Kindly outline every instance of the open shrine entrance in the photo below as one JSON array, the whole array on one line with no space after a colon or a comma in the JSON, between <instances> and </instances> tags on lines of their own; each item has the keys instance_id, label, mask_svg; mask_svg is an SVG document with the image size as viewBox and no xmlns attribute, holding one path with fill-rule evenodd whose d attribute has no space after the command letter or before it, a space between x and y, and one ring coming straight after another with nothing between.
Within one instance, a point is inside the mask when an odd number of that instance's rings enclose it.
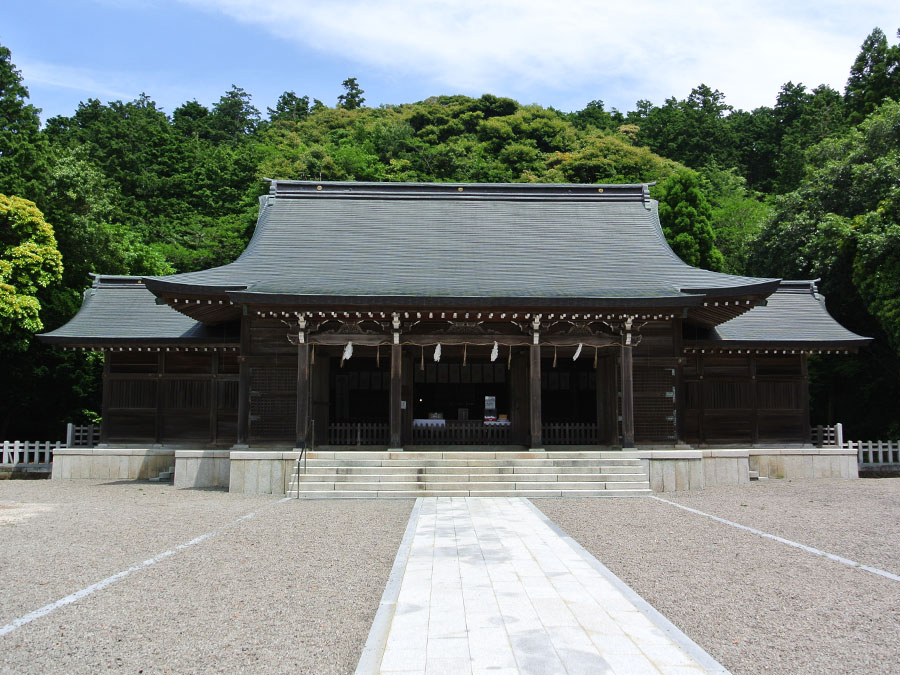
<instances>
[{"instance_id":1,"label":"open shrine entrance","mask_svg":"<svg viewBox=\"0 0 900 675\"><path fill-rule=\"evenodd\" d=\"M506 347L491 361L492 347L481 345L443 345L438 362L434 359L435 346L405 345L401 348L400 407L401 443L413 446L459 445L479 446L529 445L533 411L539 415L543 444L552 446L593 445L616 445L618 441L616 414L616 360L613 352L601 349L596 360L591 348L574 361L575 348L559 348L556 355L547 348L540 362L540 410L532 411L531 378L528 347ZM384 345L376 358L376 347L361 345L345 360L341 348L318 346L311 370L312 387L311 414L317 426L315 436L317 445L342 446L390 446L391 384L391 357Z\"/></svg>"},{"instance_id":2,"label":"open shrine entrance","mask_svg":"<svg viewBox=\"0 0 900 675\"><path fill-rule=\"evenodd\" d=\"M491 348L482 346L441 346L440 362L434 360L434 347L412 347L413 357L418 350L418 358L412 360L411 417L407 436L413 445L503 445L519 443L519 424L514 425L513 402L514 392L511 386L511 358L490 360Z\"/></svg>"}]
</instances>

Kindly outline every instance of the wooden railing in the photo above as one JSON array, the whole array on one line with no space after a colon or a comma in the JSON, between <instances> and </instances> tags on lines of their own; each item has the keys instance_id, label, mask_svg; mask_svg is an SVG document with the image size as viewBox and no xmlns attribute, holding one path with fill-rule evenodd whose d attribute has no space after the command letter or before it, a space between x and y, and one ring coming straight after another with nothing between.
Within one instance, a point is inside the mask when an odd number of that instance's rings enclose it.
<instances>
[{"instance_id":1,"label":"wooden railing","mask_svg":"<svg viewBox=\"0 0 900 675\"><path fill-rule=\"evenodd\" d=\"M53 451L65 446L61 441L54 442L48 441L2 441L2 447L1 464L5 466L39 465L52 463Z\"/></svg>"},{"instance_id":2,"label":"wooden railing","mask_svg":"<svg viewBox=\"0 0 900 675\"><path fill-rule=\"evenodd\" d=\"M542 428L542 440L544 445L581 445L598 443L598 425L594 423L543 423Z\"/></svg>"},{"instance_id":3,"label":"wooden railing","mask_svg":"<svg viewBox=\"0 0 900 675\"><path fill-rule=\"evenodd\" d=\"M858 456L858 462L860 466L873 467L889 465L900 465L900 441L849 441L846 446L850 449L856 449Z\"/></svg>"},{"instance_id":4,"label":"wooden railing","mask_svg":"<svg viewBox=\"0 0 900 675\"><path fill-rule=\"evenodd\" d=\"M76 425L68 422L67 426L66 443L66 447L94 447L99 439L99 429L94 425Z\"/></svg>"},{"instance_id":5,"label":"wooden railing","mask_svg":"<svg viewBox=\"0 0 900 675\"><path fill-rule=\"evenodd\" d=\"M831 426L818 425L812 429L812 442L817 447L827 447L825 446L843 447L843 428L841 422Z\"/></svg>"},{"instance_id":6,"label":"wooden railing","mask_svg":"<svg viewBox=\"0 0 900 675\"><path fill-rule=\"evenodd\" d=\"M510 425L502 424L491 424L480 421L464 421L448 420L442 425L414 426L412 430L412 443L418 445L506 445L510 443Z\"/></svg>"},{"instance_id":7,"label":"wooden railing","mask_svg":"<svg viewBox=\"0 0 900 675\"><path fill-rule=\"evenodd\" d=\"M329 424L328 433L328 445L335 445L360 446L367 445L387 445L389 441L389 425L385 423L351 423L335 423Z\"/></svg>"}]
</instances>

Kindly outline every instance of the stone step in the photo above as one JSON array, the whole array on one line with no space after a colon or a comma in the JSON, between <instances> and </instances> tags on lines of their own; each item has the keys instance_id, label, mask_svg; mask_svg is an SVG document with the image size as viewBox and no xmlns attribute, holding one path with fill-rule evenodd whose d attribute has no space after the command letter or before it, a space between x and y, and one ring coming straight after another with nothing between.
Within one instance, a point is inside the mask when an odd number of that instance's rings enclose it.
<instances>
[{"instance_id":1,"label":"stone step","mask_svg":"<svg viewBox=\"0 0 900 675\"><path fill-rule=\"evenodd\" d=\"M344 482L348 483L369 482L398 482L411 481L420 483L425 482L526 482L583 482L588 481L611 482L622 482L647 480L644 473L605 473L553 474L547 473L533 474L529 473L455 474L428 472L414 474L390 472L383 473L358 473L350 474L332 473L300 474L299 479L300 483L315 482ZM296 483L298 478L295 473L291 478L291 484Z\"/></svg>"},{"instance_id":2,"label":"stone step","mask_svg":"<svg viewBox=\"0 0 900 675\"><path fill-rule=\"evenodd\" d=\"M549 482L545 483L535 482L510 483L506 482L486 482L475 484L467 482L429 482L419 483L411 481L395 482L379 482L346 483L322 482L306 482L301 484L302 491L364 491L368 490L383 491L441 491L528 490L532 491L561 490L603 490L610 486L616 489L649 489L649 481L640 481L607 483L600 481L590 481L565 483ZM291 485L292 490L297 486Z\"/></svg>"},{"instance_id":3,"label":"stone step","mask_svg":"<svg viewBox=\"0 0 900 675\"><path fill-rule=\"evenodd\" d=\"M443 451L439 450L427 451L314 451L307 452L309 459L348 459L353 460L370 459L498 459L506 461L512 459L544 459L548 458L573 459L634 459L639 457L639 453L632 451Z\"/></svg>"},{"instance_id":4,"label":"stone step","mask_svg":"<svg viewBox=\"0 0 900 675\"><path fill-rule=\"evenodd\" d=\"M545 466L549 467L562 466L578 467L583 466L623 466L628 467L641 465L641 459L598 459L594 458L550 459L539 458L535 459L383 459L310 459L306 460L306 465L312 467L323 466L342 466L355 467L378 466L400 466L417 467L428 466L467 467L518 466Z\"/></svg>"},{"instance_id":5,"label":"stone step","mask_svg":"<svg viewBox=\"0 0 900 675\"><path fill-rule=\"evenodd\" d=\"M570 466L501 465L487 466L444 466L398 465L394 463L386 463L377 466L323 465L308 464L305 468L301 465L301 472L311 475L316 474L349 474L380 473L388 471L395 473L407 473L414 474L423 472L449 474L499 474L504 473L555 474L595 472L628 474L641 470L640 463L622 466L602 464L595 466L586 465Z\"/></svg>"},{"instance_id":6,"label":"stone step","mask_svg":"<svg viewBox=\"0 0 900 675\"><path fill-rule=\"evenodd\" d=\"M352 499L438 497L521 497L542 498L559 497L638 497L651 495L652 491L648 488L624 490L620 489L598 489L524 490L394 490L323 491L300 492L299 498L296 491L289 492L288 497L307 499Z\"/></svg>"}]
</instances>

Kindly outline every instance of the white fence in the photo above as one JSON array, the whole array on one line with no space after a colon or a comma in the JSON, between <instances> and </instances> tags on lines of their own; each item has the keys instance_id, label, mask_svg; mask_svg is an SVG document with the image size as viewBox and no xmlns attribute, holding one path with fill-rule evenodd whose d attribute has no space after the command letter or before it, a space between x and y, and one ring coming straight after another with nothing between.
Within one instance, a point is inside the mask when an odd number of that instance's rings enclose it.
<instances>
[{"instance_id":1,"label":"white fence","mask_svg":"<svg viewBox=\"0 0 900 675\"><path fill-rule=\"evenodd\" d=\"M52 462L53 450L64 447L63 443L59 441L54 442L48 441L2 441L2 465L7 466L40 465L48 465Z\"/></svg>"},{"instance_id":2,"label":"white fence","mask_svg":"<svg viewBox=\"0 0 900 675\"><path fill-rule=\"evenodd\" d=\"M859 465L865 467L875 467L891 465L900 465L900 441L849 441L846 447L857 450L858 460Z\"/></svg>"},{"instance_id":3,"label":"white fence","mask_svg":"<svg viewBox=\"0 0 900 675\"><path fill-rule=\"evenodd\" d=\"M893 465L900 466L900 441L844 441L842 424L839 423L833 426L817 426L812 431L812 442L818 447L841 447L857 451L858 463L860 467L874 468Z\"/></svg>"}]
</instances>

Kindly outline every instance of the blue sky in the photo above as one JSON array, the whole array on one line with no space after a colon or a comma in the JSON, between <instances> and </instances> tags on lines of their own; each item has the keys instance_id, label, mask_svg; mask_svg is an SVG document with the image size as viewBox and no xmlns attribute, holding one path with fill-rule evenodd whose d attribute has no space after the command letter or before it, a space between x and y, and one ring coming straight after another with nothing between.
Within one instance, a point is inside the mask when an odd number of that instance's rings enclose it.
<instances>
[{"instance_id":1,"label":"blue sky","mask_svg":"<svg viewBox=\"0 0 900 675\"><path fill-rule=\"evenodd\" d=\"M842 91L851 64L868 32L879 25L893 42L900 20L895 0L790 2L701 0L680 3L658 0L607 1L593 0L383 0L368 3L355 0L1 0L0 43L8 47L43 118L71 113L87 98L132 100L144 91L168 112L193 98L209 106L234 84L247 90L262 113L286 89L334 105L345 77L356 76L370 105L410 102L441 94L481 95L486 92L569 111L579 109L593 99L603 99L608 108L631 109L640 97L658 104L671 95L682 99L701 81L725 93L728 104L745 109L772 104L781 85L788 80L814 86L824 82Z\"/></svg>"}]
</instances>

